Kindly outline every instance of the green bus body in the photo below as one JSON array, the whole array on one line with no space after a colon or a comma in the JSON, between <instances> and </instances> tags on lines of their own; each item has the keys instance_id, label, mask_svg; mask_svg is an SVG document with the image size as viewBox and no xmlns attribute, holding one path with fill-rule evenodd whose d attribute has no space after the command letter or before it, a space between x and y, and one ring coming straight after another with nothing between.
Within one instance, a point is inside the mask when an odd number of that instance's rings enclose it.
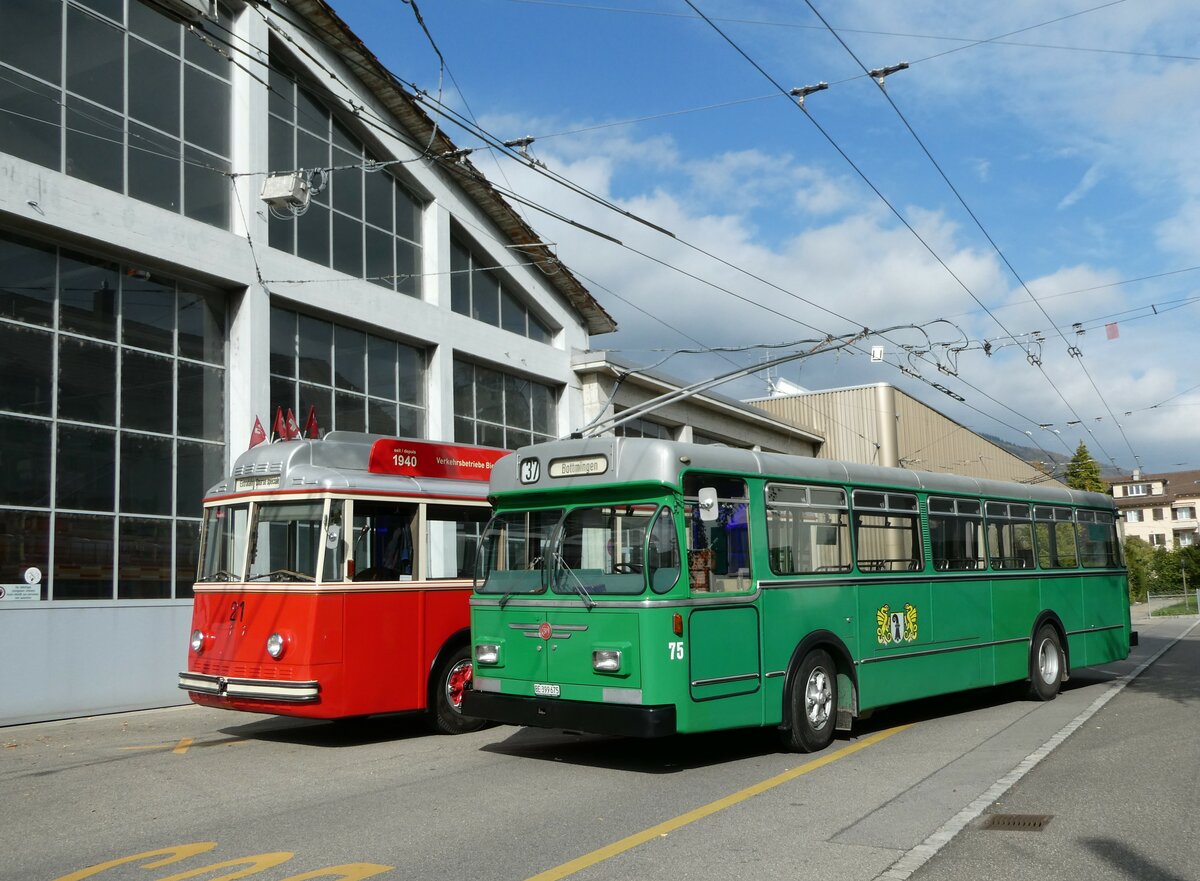
<instances>
[{"instance_id":1,"label":"green bus body","mask_svg":"<svg viewBox=\"0 0 1200 881\"><path fill-rule=\"evenodd\" d=\"M657 440L608 437L550 442L525 448L495 464L490 489L496 514L480 548L479 574L470 604L475 683L464 699L464 713L499 722L644 737L752 726L778 726L793 749L819 749L856 717L874 708L950 692L1023 680L1042 685L1037 697L1051 699L1069 670L1125 658L1136 638L1130 627L1126 574L1119 555L1113 501L1094 493ZM700 523L707 508L718 527Z\"/></svg>"}]
</instances>

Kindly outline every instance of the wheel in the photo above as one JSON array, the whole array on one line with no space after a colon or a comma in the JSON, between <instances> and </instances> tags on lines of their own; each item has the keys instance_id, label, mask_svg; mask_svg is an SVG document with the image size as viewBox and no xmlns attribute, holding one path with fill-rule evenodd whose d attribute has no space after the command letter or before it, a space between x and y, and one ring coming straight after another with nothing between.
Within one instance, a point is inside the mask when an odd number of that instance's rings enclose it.
<instances>
[{"instance_id":1,"label":"wheel","mask_svg":"<svg viewBox=\"0 0 1200 881\"><path fill-rule=\"evenodd\" d=\"M432 719L435 729L441 734L460 734L479 730L485 726L486 721L463 715L461 708L463 692L471 686L473 671L472 657L469 646L462 646L447 657L437 669L434 678L434 697L432 709Z\"/></svg>"},{"instance_id":2,"label":"wheel","mask_svg":"<svg viewBox=\"0 0 1200 881\"><path fill-rule=\"evenodd\" d=\"M1059 693L1066 665L1065 657L1058 634L1053 626L1047 624L1038 629L1031 646L1030 659L1030 677L1028 695L1030 699L1042 701L1053 700Z\"/></svg>"},{"instance_id":3,"label":"wheel","mask_svg":"<svg viewBox=\"0 0 1200 881\"><path fill-rule=\"evenodd\" d=\"M836 723L837 695L836 668L829 654L823 650L815 650L807 654L792 680L788 703L789 727L782 732L783 745L792 752L814 752L824 749L832 740Z\"/></svg>"}]
</instances>

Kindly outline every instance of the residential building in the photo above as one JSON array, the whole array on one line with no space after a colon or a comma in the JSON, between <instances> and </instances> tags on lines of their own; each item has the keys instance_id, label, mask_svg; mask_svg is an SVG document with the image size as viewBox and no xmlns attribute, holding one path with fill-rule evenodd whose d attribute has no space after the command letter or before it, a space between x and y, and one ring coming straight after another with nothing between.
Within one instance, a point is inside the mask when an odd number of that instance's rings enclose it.
<instances>
[{"instance_id":1,"label":"residential building","mask_svg":"<svg viewBox=\"0 0 1200 881\"><path fill-rule=\"evenodd\" d=\"M1149 474L1135 470L1131 476L1110 480L1110 488L1124 523L1125 538L1138 537L1154 547L1171 549L1196 545L1200 523L1197 515L1200 508L1200 470L1195 470Z\"/></svg>"}]
</instances>

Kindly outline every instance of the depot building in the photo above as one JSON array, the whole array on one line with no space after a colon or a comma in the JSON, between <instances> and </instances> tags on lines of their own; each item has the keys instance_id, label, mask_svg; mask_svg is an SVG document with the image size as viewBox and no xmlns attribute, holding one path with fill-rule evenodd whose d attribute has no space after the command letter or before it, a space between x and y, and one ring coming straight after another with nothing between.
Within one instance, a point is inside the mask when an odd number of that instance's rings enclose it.
<instances>
[{"instance_id":1,"label":"depot building","mask_svg":"<svg viewBox=\"0 0 1200 881\"><path fill-rule=\"evenodd\" d=\"M508 448L565 434L585 421L585 396L572 358L616 322L323 0L0 0L0 575L0 725L182 703L175 675L185 664L202 495L247 447L257 423L270 432L276 413L292 412L301 427L356 430ZM757 439L780 452L813 452L819 437L745 412ZM737 407L714 400L687 415L716 441L739 439Z\"/></svg>"}]
</instances>

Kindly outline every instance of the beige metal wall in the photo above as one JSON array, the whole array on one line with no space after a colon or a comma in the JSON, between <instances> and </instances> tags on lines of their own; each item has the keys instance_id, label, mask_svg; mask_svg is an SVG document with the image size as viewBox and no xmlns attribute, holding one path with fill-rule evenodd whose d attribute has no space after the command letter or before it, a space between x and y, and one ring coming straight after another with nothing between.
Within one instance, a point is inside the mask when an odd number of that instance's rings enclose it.
<instances>
[{"instance_id":1,"label":"beige metal wall","mask_svg":"<svg viewBox=\"0 0 1200 881\"><path fill-rule=\"evenodd\" d=\"M887 384L872 385L747 401L783 420L806 426L827 438L817 457L984 478L1027 482L1043 480L1042 472L920 401ZM897 452L894 458L888 454L892 448Z\"/></svg>"}]
</instances>

